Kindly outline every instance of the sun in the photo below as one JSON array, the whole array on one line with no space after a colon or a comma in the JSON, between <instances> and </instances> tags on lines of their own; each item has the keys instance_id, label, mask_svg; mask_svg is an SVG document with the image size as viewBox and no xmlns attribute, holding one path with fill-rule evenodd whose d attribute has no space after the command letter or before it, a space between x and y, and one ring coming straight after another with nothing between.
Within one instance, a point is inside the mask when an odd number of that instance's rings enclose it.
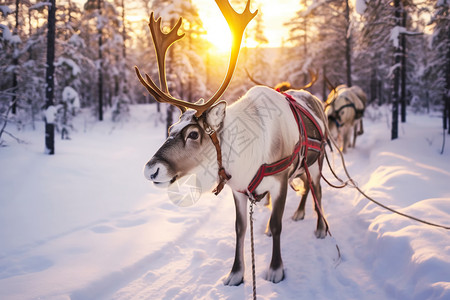
<instances>
[{"instance_id":1,"label":"sun","mask_svg":"<svg viewBox=\"0 0 450 300\"><path fill-rule=\"evenodd\" d=\"M206 30L206 37L205 35L206 40L210 42L214 47L213 51L221 54L228 53L231 48L231 34L225 19L221 20L217 18L206 17L202 18L204 27Z\"/></svg>"}]
</instances>

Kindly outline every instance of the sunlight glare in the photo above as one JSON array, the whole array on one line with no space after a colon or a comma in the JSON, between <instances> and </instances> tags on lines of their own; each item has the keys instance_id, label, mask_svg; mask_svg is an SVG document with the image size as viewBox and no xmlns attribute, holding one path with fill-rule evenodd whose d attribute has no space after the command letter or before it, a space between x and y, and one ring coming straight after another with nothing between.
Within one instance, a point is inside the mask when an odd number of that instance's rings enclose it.
<instances>
[{"instance_id":1,"label":"sunlight glare","mask_svg":"<svg viewBox=\"0 0 450 300\"><path fill-rule=\"evenodd\" d=\"M218 20L215 18L203 18L203 23L206 30L206 38L214 47L214 51L221 54L224 54L229 52L231 48L231 34L227 24L225 20Z\"/></svg>"}]
</instances>

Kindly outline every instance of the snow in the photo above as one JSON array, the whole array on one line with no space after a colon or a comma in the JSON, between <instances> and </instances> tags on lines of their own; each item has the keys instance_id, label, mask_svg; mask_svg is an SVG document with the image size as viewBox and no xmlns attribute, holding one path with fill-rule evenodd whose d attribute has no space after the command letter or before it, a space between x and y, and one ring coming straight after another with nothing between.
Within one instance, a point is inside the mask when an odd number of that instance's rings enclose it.
<instances>
[{"instance_id":1,"label":"snow","mask_svg":"<svg viewBox=\"0 0 450 300\"><path fill-rule=\"evenodd\" d=\"M17 35L13 35L9 29L6 25L0 24L0 28L2 32L2 38L6 41L12 44L19 44L22 42L19 36Z\"/></svg>"},{"instance_id":2,"label":"snow","mask_svg":"<svg viewBox=\"0 0 450 300\"><path fill-rule=\"evenodd\" d=\"M419 35L422 33L408 31L405 27L399 26L394 26L391 31L390 38L389 38L392 42L394 47L397 48L399 48L400 43L399 39L402 34L411 35Z\"/></svg>"},{"instance_id":3,"label":"snow","mask_svg":"<svg viewBox=\"0 0 450 300\"><path fill-rule=\"evenodd\" d=\"M44 115L45 119L46 120L48 124L54 124L56 119L57 110L56 106L51 105L44 111Z\"/></svg>"},{"instance_id":4,"label":"snow","mask_svg":"<svg viewBox=\"0 0 450 300\"><path fill-rule=\"evenodd\" d=\"M366 9L367 9L367 5L366 0L355 0L355 9L358 14L363 15Z\"/></svg>"},{"instance_id":5,"label":"snow","mask_svg":"<svg viewBox=\"0 0 450 300\"><path fill-rule=\"evenodd\" d=\"M69 86L66 86L63 90L62 94L62 98L63 102L69 103L73 108L80 108L80 101L78 93L76 90Z\"/></svg>"},{"instance_id":6,"label":"snow","mask_svg":"<svg viewBox=\"0 0 450 300\"><path fill-rule=\"evenodd\" d=\"M3 16L8 16L8 15L13 13L13 12L8 6L4 5L0 5L0 12L1 12Z\"/></svg>"},{"instance_id":7,"label":"snow","mask_svg":"<svg viewBox=\"0 0 450 300\"><path fill-rule=\"evenodd\" d=\"M75 116L72 140L56 140L56 155L43 155L44 124L38 121L38 131L18 131L10 124L8 130L28 142L20 145L6 135L7 147L0 148L0 299L250 299L252 292L249 231L245 243L246 266L245 283L237 287L224 286L222 280L232 266L234 255L234 206L230 189L226 187L219 196L205 195L191 207L178 207L170 201L166 191L154 188L143 176L142 170L145 163L163 142L165 135L163 125L154 128L155 105L131 106L130 119L127 123L96 122L88 111ZM255 208L256 275L258 299L450 299L450 237L448 231L414 222L384 210L365 200L352 188L336 190L323 184L324 209L334 238L319 240L314 237L316 219L309 198L306 219L295 223L290 218L299 203L299 196L289 190L281 240L286 279L277 285L263 280L271 256L271 239L263 234L270 211L260 203ZM400 138L391 142L388 128L390 112L387 108L369 109L364 120L365 134L357 138L356 149L350 149L345 157L350 173L364 191L378 200L405 213L450 226L450 147L448 141L444 154L439 154L442 143L441 118L408 114L408 122L399 126ZM342 169L334 151L334 164L341 177ZM338 264L335 243L339 245L343 257ZM324 176L331 178L330 171L325 171Z\"/></svg>"},{"instance_id":8,"label":"snow","mask_svg":"<svg viewBox=\"0 0 450 300\"><path fill-rule=\"evenodd\" d=\"M49 7L53 4L50 2L42 2L35 4L29 7L31 8L28 9L33 10L38 10L44 7L49 6Z\"/></svg>"},{"instance_id":9,"label":"snow","mask_svg":"<svg viewBox=\"0 0 450 300\"><path fill-rule=\"evenodd\" d=\"M72 71L72 75L75 76L76 76L81 72L79 67L78 64L71 59L69 58L60 57L55 64L55 66L60 66L64 64L70 67Z\"/></svg>"}]
</instances>

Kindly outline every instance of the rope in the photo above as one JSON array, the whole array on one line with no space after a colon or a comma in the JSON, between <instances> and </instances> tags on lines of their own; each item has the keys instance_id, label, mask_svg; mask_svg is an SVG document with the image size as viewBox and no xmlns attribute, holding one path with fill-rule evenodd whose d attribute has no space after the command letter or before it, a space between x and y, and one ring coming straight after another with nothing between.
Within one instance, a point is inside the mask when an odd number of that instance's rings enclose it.
<instances>
[{"instance_id":1,"label":"rope","mask_svg":"<svg viewBox=\"0 0 450 300\"><path fill-rule=\"evenodd\" d=\"M252 267L252 272L253 292L253 300L256 300L256 276L255 267L256 269L255 262L255 258L254 243L253 224L253 206L255 203L255 201L251 199L250 208L249 218L250 220L250 225L251 243L251 247Z\"/></svg>"},{"instance_id":2,"label":"rope","mask_svg":"<svg viewBox=\"0 0 450 300\"><path fill-rule=\"evenodd\" d=\"M325 155L327 159L328 165L333 174L342 184L341 186L337 186L337 188L342 188L348 185L352 186L354 188L362 195L368 200L381 207L391 212L410 219L421 223L436 227L445 229L450 231L450 226L447 226L427 221L407 214L400 212L385 205L377 201L368 195L360 189L349 173L344 160L343 154L340 149L336 144L336 143L332 137L331 140L336 149L338 150L343 168L346 175L349 181L344 181L338 177L332 169L328 160L328 157L325 150ZM322 173L322 177L330 186L335 187L335 186L331 184L326 180Z\"/></svg>"}]
</instances>

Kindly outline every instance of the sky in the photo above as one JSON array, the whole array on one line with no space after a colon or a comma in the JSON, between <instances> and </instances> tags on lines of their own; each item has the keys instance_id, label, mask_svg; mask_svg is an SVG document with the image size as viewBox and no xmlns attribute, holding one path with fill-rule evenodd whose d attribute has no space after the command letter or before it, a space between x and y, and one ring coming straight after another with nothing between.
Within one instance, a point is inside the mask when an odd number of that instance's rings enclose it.
<instances>
[{"instance_id":1,"label":"sky","mask_svg":"<svg viewBox=\"0 0 450 300\"><path fill-rule=\"evenodd\" d=\"M258 9L260 15L262 12L266 39L270 40L266 47L278 47L282 46L283 40L287 40L289 36L289 29L283 25L290 21L300 9L304 0L251 0L251 11ZM198 7L200 16L204 22L204 26L208 33L207 38L220 49L229 47L230 43L229 30L225 20L222 15L214 0L191 0ZM362 0L352 0L352 4L357 6L365 1ZM85 0L74 0L84 5ZM256 46L250 42L247 46ZM241 0L243 4L246 0ZM149 17L145 15L145 20Z\"/></svg>"},{"instance_id":2,"label":"sky","mask_svg":"<svg viewBox=\"0 0 450 300\"><path fill-rule=\"evenodd\" d=\"M259 13L263 13L263 17L266 37L269 41L268 47L276 47L281 46L282 40L287 38L289 34L288 29L283 26L283 24L291 19L300 8L300 0L279 0L275 1L271 0L253 0L251 10L259 9ZM199 9L199 13L204 23L205 28L209 31L207 36L217 36L223 34L224 30L228 33L226 22L217 6L213 0L193 0L193 2ZM212 41L212 42L221 46L226 44L227 40L219 38L219 40ZM220 44L220 40L224 41ZM220 19L216 16L221 16Z\"/></svg>"}]
</instances>

